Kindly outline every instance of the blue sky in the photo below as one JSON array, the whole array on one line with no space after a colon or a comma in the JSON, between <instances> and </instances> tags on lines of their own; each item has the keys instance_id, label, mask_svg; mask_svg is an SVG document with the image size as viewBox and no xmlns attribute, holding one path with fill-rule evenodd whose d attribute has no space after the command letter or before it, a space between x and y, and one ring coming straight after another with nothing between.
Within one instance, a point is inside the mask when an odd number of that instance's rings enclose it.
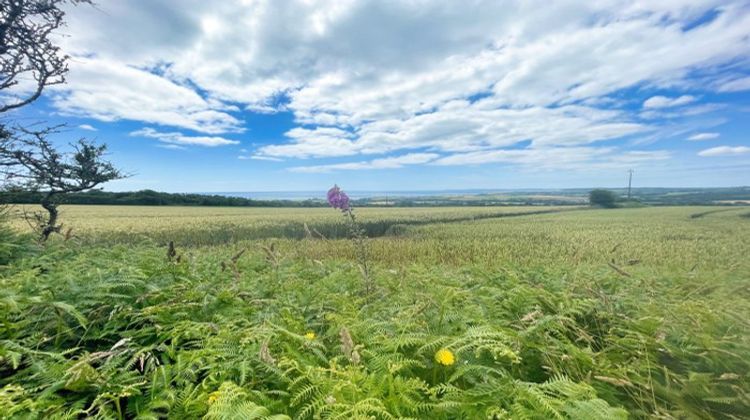
<instances>
[{"instance_id":1,"label":"blue sky","mask_svg":"<svg viewBox=\"0 0 750 420\"><path fill-rule=\"evenodd\" d=\"M101 0L96 7L80 6L70 10L60 41L71 58L68 84L49 89L43 98L12 116L29 123L39 120L68 124L68 129L55 139L62 143L84 136L108 143L111 160L134 176L105 186L110 190L152 189L179 192L323 190L335 182L351 190L435 190L439 189L609 187L624 185L628 169L634 169L636 186L731 186L750 185L750 4L745 1L584 2L576 1L473 2L403 1L171 1Z\"/></svg>"}]
</instances>

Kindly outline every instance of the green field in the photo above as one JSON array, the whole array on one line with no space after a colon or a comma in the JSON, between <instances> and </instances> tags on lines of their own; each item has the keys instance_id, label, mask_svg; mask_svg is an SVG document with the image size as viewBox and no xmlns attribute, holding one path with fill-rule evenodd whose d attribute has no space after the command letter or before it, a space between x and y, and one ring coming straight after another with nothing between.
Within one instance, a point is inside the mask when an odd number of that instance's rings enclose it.
<instances>
[{"instance_id":1,"label":"green field","mask_svg":"<svg viewBox=\"0 0 750 420\"><path fill-rule=\"evenodd\" d=\"M19 238L3 244L3 255L14 255L0 270L0 412L11 418L261 418L275 414L298 418L415 418L438 419L513 418L748 418L750 406L750 207L674 207L597 210L573 207L362 208L355 211L368 237L364 251L368 270L361 270L362 254L349 238L344 216L332 209L62 206L62 220L69 237L56 236L43 249ZM12 209L9 224L17 232L28 232L21 206ZM167 257L168 242L176 244L176 255Z\"/></svg>"}]
</instances>

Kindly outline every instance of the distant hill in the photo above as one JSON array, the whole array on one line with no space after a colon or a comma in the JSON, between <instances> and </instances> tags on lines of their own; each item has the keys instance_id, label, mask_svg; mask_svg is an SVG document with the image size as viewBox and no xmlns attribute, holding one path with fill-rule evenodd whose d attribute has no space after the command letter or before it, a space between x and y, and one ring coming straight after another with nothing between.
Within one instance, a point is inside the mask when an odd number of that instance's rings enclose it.
<instances>
[{"instance_id":1,"label":"distant hill","mask_svg":"<svg viewBox=\"0 0 750 420\"><path fill-rule=\"evenodd\" d=\"M588 203L589 188L574 188L576 189L510 191L506 190L496 192L486 191L420 195L418 191L412 196L397 194L393 196L374 196L353 200L354 206L391 207L432 206L499 206L522 205L579 205ZM328 205L323 199L287 200L263 200L220 194L170 193L147 190L128 192L110 192L96 190L88 192L68 195L64 199L64 204L179 206L275 207L319 207ZM750 187L733 187L731 188L633 188L632 193L632 202L647 205L750 205ZM35 204L40 202L42 193L23 191L0 191L0 203ZM628 190L621 188L610 189L624 200Z\"/></svg>"},{"instance_id":2,"label":"distant hill","mask_svg":"<svg viewBox=\"0 0 750 420\"><path fill-rule=\"evenodd\" d=\"M374 197L358 200L361 205L418 206L475 205L578 205L588 203L588 194L593 188L576 188L574 189L544 190L525 190L454 194L448 193L441 195L430 195L406 197ZM750 204L750 187L734 187L730 188L634 188L631 192L632 201L646 205L717 205ZM627 190L623 188L614 188L609 190L620 196L623 201L627 198Z\"/></svg>"},{"instance_id":3,"label":"distant hill","mask_svg":"<svg viewBox=\"0 0 750 420\"><path fill-rule=\"evenodd\" d=\"M717 188L643 188L633 189L633 198L646 204L659 205L718 205L741 204L750 204L750 187L745 186L743 187ZM627 189L614 189L613 191L623 196L627 193Z\"/></svg>"}]
</instances>

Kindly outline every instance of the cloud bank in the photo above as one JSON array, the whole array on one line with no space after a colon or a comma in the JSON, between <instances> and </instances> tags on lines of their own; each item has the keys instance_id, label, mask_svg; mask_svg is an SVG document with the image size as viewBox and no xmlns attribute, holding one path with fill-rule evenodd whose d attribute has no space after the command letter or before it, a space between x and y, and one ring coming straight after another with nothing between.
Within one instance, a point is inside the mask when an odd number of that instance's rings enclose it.
<instances>
[{"instance_id":1,"label":"cloud bank","mask_svg":"<svg viewBox=\"0 0 750 420\"><path fill-rule=\"evenodd\" d=\"M71 9L68 36L61 40L72 57L70 83L54 92L53 104L62 113L109 121L128 120L159 127L140 130L138 134L171 144L215 146L236 144L219 135L238 132L252 142L252 129L243 121L243 113L292 113L296 125L273 143L256 147L246 158L265 160L348 158L348 163L294 166L298 172L386 168L417 164L449 165L503 162L530 165L585 162L597 155L628 156L633 163L665 159L669 152L636 150L615 140L659 135L663 120L716 111L721 105L699 103L704 92L734 92L748 90L750 7L743 1L652 2L608 0L599 2L491 1L474 2L314 0L281 2L266 0L208 2L192 0L119 1ZM710 133L692 135L688 140L708 140ZM635 92L631 100L623 91Z\"/></svg>"}]
</instances>

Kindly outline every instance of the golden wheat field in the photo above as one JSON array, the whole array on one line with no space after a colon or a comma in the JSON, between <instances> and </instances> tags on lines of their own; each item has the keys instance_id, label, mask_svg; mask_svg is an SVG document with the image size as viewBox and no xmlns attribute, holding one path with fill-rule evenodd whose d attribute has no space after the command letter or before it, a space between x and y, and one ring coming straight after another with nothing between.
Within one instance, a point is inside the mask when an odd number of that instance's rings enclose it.
<instances>
[{"instance_id":1,"label":"golden wheat field","mask_svg":"<svg viewBox=\"0 0 750 420\"><path fill-rule=\"evenodd\" d=\"M509 206L503 207L370 208L357 209L358 218L370 239L371 257L384 264L402 264L412 262L442 263L456 265L475 263L490 265L536 266L546 264L605 264L614 259L633 266L689 270L701 268L734 269L749 264L744 257L750 248L750 207L667 207L603 210L592 210L581 207ZM191 248L210 245L249 246L274 242L292 252L318 258L349 258L352 254L346 226L340 214L327 208L230 208L208 207L100 206L70 205L61 209L65 230L70 228L75 241L82 243L131 244L151 242L161 246L172 240L179 246ZM23 232L30 229L22 214L32 212L33 206L17 206L12 211L14 228Z\"/></svg>"},{"instance_id":2,"label":"golden wheat field","mask_svg":"<svg viewBox=\"0 0 750 420\"><path fill-rule=\"evenodd\" d=\"M346 236L347 232L340 214L328 208L266 208L115 206L70 205L61 207L61 216L65 222L65 229L70 228L81 238L99 241L124 242L136 242L146 238L157 240L176 240L187 246L193 246L222 243L239 240L274 238L302 238L309 236L332 238ZM391 227L419 224L482 219L510 215L540 213L574 209L572 207L522 206L503 207L363 208L356 211L370 236L383 236ZM20 231L30 230L25 216L34 211L39 207L20 205L12 208L13 226ZM310 232L305 231L306 224Z\"/></svg>"}]
</instances>

